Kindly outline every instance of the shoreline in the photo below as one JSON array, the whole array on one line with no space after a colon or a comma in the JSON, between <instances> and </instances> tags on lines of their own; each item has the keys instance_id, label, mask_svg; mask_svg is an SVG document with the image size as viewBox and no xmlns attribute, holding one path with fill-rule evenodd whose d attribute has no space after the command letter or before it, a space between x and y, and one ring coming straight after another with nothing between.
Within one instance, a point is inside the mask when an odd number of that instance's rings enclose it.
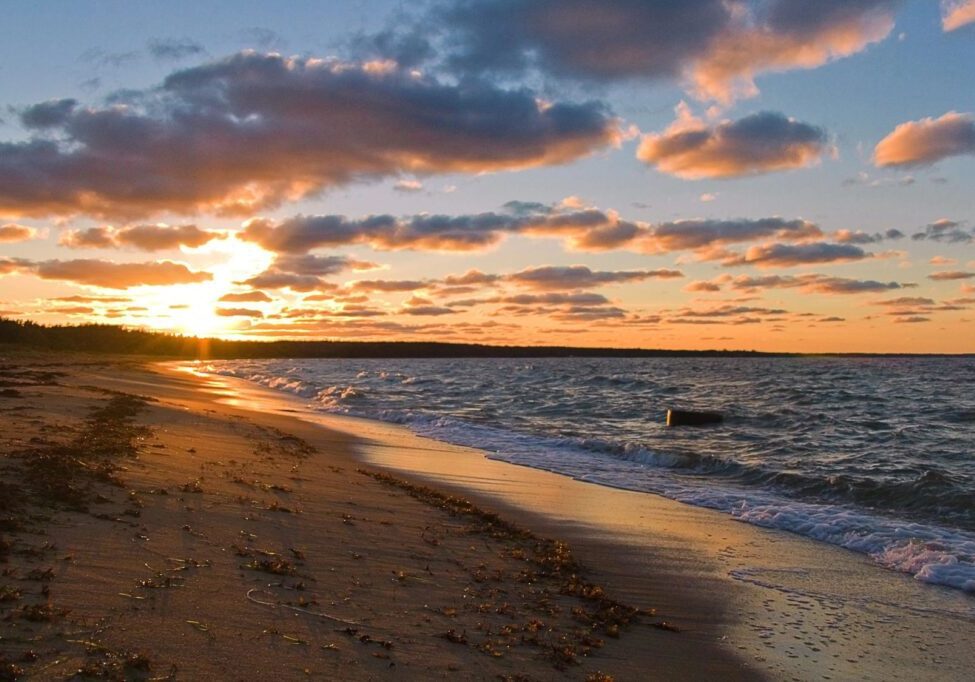
<instances>
[{"instance_id":1,"label":"shoreline","mask_svg":"<svg viewBox=\"0 0 975 682\"><path fill-rule=\"evenodd\" d=\"M612 560L597 560L600 575L629 598L651 602L683 616L700 635L770 676L803 679L962 679L975 661L965 642L975 635L975 605L970 595L948 588L926 585L875 565L864 555L785 532L745 524L720 513L655 496L586 483L557 474L489 459L484 452L416 436L399 425L311 411L301 399L237 379L208 375L208 379L236 387L257 398L270 394L289 411L331 428L364 434L371 441L358 450L367 462L501 508L513 515L531 514L533 526L565 538L584 555ZM695 604L718 599L731 605L701 620ZM668 586L655 591L645 587L662 581ZM628 570L612 571L613 566L628 566Z\"/></svg>"}]
</instances>

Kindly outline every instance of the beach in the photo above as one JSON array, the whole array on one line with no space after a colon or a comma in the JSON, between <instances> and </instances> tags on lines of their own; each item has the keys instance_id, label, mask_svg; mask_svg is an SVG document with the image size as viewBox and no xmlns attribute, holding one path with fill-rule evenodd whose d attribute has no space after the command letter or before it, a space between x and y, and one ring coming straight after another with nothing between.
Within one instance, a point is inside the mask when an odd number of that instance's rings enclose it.
<instances>
[{"instance_id":1,"label":"beach","mask_svg":"<svg viewBox=\"0 0 975 682\"><path fill-rule=\"evenodd\" d=\"M24 355L4 359L4 442L2 654L5 676L56 680L76 673L142 679L305 679L588 679L635 679L650 675L753 677L737 659L692 633L680 632L650 606L616 602L607 588L576 572L574 560L561 545L522 530L521 517L496 517L398 479L375 479L353 456L349 437L280 413L251 411L207 389L202 381L130 361ZM84 448L92 443L105 460L88 459ZM101 452L108 436L115 438L116 454Z\"/></svg>"},{"instance_id":2,"label":"beach","mask_svg":"<svg viewBox=\"0 0 975 682\"><path fill-rule=\"evenodd\" d=\"M190 367L102 357L6 353L2 363L3 520L0 550L0 651L6 676L60 680L78 672L118 679L722 679L963 679L973 664L971 596L926 585L870 564L860 555L651 495L608 489L559 475L486 459L481 452L414 436L404 429L373 421L314 414L299 400L235 379L199 375Z\"/></svg>"}]
</instances>

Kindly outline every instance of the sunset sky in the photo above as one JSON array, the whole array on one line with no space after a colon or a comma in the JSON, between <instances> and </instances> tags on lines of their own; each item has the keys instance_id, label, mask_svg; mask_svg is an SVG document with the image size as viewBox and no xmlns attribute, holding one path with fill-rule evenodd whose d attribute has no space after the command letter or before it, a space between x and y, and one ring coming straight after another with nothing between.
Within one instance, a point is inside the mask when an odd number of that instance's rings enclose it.
<instances>
[{"instance_id":1,"label":"sunset sky","mask_svg":"<svg viewBox=\"0 0 975 682\"><path fill-rule=\"evenodd\" d=\"M204 0L192 3L6 2L0 33L0 315L49 323L99 322L232 338L327 338L663 348L975 353L975 0L486 0L221 3Z\"/></svg>"}]
</instances>

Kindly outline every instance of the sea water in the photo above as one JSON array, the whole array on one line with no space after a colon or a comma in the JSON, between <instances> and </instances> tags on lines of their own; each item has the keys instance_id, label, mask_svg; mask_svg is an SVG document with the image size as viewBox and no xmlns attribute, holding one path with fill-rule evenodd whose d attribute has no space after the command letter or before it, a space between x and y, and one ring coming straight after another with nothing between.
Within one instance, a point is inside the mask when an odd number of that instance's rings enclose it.
<instances>
[{"instance_id":1,"label":"sea water","mask_svg":"<svg viewBox=\"0 0 975 682\"><path fill-rule=\"evenodd\" d=\"M403 424L421 435L485 450L488 457L559 473L596 484L661 495L690 504L718 510L750 523L784 530L867 554L880 565L912 575L919 580L975 592L975 358L769 358L523 359L242 360L209 362L206 371L245 379L301 396L317 409ZM667 428L664 419L668 408L719 411L726 417L721 425L703 428Z\"/></svg>"}]
</instances>

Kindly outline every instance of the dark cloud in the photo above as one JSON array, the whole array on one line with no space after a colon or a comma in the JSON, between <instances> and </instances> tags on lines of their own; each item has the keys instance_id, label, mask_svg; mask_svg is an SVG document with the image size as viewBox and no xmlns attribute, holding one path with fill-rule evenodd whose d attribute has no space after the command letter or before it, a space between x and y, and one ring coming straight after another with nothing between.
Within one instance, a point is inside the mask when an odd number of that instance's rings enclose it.
<instances>
[{"instance_id":1,"label":"dark cloud","mask_svg":"<svg viewBox=\"0 0 975 682\"><path fill-rule=\"evenodd\" d=\"M651 225L624 220L614 211L605 211L593 208L573 209L530 202L508 202L507 213L490 212L453 216L423 214L398 218L388 215L376 215L352 220L340 215L296 216L277 223L264 219L249 220L238 236L277 253L302 254L317 248L362 244L381 250L407 249L441 251L475 251L493 247L509 235L563 239L571 249L585 251L620 249L657 253L677 250L700 249L770 237L788 241L802 241L822 236L822 230L808 221L776 218L725 220L692 220Z\"/></svg>"},{"instance_id":2,"label":"dark cloud","mask_svg":"<svg viewBox=\"0 0 975 682\"><path fill-rule=\"evenodd\" d=\"M290 254L281 254L276 257L271 267L274 270L303 275L328 276L351 270L360 271L378 269L379 265L371 262L358 260L347 256L319 256L307 254L298 255Z\"/></svg>"},{"instance_id":3,"label":"dark cloud","mask_svg":"<svg viewBox=\"0 0 975 682\"><path fill-rule=\"evenodd\" d=\"M511 283L533 289L548 290L564 290L593 288L606 285L644 281L648 279L666 279L683 277L683 273L673 270L595 271L583 265L571 266L546 266L526 269L506 276L505 280Z\"/></svg>"},{"instance_id":4,"label":"dark cloud","mask_svg":"<svg viewBox=\"0 0 975 682\"><path fill-rule=\"evenodd\" d=\"M970 233L962 229L962 223L946 219L940 219L926 226L923 231L913 234L912 239L916 241L930 240L945 243L970 243L975 241L975 237Z\"/></svg>"},{"instance_id":5,"label":"dark cloud","mask_svg":"<svg viewBox=\"0 0 975 682\"><path fill-rule=\"evenodd\" d=\"M441 316L446 315L455 314L459 311L449 307L430 305L420 305L416 306L409 306L405 307L400 311L406 314L418 316Z\"/></svg>"},{"instance_id":6,"label":"dark cloud","mask_svg":"<svg viewBox=\"0 0 975 682\"><path fill-rule=\"evenodd\" d=\"M533 66L560 76L600 80L626 78L678 77L685 65L699 54L731 21L730 11L722 0L613 0L459 0L444 7L438 16L449 30L450 63L455 69L465 72L519 72Z\"/></svg>"},{"instance_id":7,"label":"dark cloud","mask_svg":"<svg viewBox=\"0 0 975 682\"><path fill-rule=\"evenodd\" d=\"M882 306L898 307L911 306L934 306L936 302L932 299L924 297L899 297L897 298L874 301L871 305Z\"/></svg>"},{"instance_id":8,"label":"dark cloud","mask_svg":"<svg viewBox=\"0 0 975 682\"><path fill-rule=\"evenodd\" d=\"M246 213L351 181L403 173L478 172L564 163L619 141L617 123L600 103L543 103L528 89L505 90L482 82L445 83L392 67L247 52L171 74L158 90L133 94L127 106L67 107L40 117L47 125L28 141L0 143L0 212L18 214L144 215L160 211ZM39 117L21 116L26 125Z\"/></svg>"},{"instance_id":9,"label":"dark cloud","mask_svg":"<svg viewBox=\"0 0 975 682\"><path fill-rule=\"evenodd\" d=\"M872 256L859 247L851 244L836 244L823 242L800 244L790 244L774 243L750 247L743 255L735 254L722 259L722 265L729 267L751 265L763 268L768 267L792 267L800 265L838 263L862 260Z\"/></svg>"},{"instance_id":10,"label":"dark cloud","mask_svg":"<svg viewBox=\"0 0 975 682\"><path fill-rule=\"evenodd\" d=\"M628 314L626 310L613 306L571 306L551 313L550 317L556 320L574 322L597 321L604 320L621 319L626 318Z\"/></svg>"},{"instance_id":11,"label":"dark cloud","mask_svg":"<svg viewBox=\"0 0 975 682\"><path fill-rule=\"evenodd\" d=\"M28 128L39 129L49 128L62 126L75 109L78 103L76 99L51 100L26 107L20 113L21 123Z\"/></svg>"},{"instance_id":12,"label":"dark cloud","mask_svg":"<svg viewBox=\"0 0 975 682\"><path fill-rule=\"evenodd\" d=\"M745 0L737 3L712 0L445 0L425 23L442 32L447 66L463 74L491 73L513 75L532 69L557 77L602 82L624 79L683 79L699 97L724 100L755 93L754 77L760 73L814 67L858 52L889 35L900 0L866 0L807 2L799 0Z\"/></svg>"},{"instance_id":13,"label":"dark cloud","mask_svg":"<svg viewBox=\"0 0 975 682\"><path fill-rule=\"evenodd\" d=\"M337 286L327 282L321 278L352 270L358 271L374 269L380 266L374 263L354 259L347 256L320 256L308 254L293 254L285 253L278 255L267 270L240 283L255 288L282 289L289 288L295 291L305 292L326 289L333 289Z\"/></svg>"},{"instance_id":14,"label":"dark cloud","mask_svg":"<svg viewBox=\"0 0 975 682\"><path fill-rule=\"evenodd\" d=\"M802 241L822 236L822 231L815 224L802 220L787 220L779 218L752 219L733 220L689 220L659 224L653 229L651 242L655 250L663 252L682 250L697 250L766 238L774 238L786 241Z\"/></svg>"},{"instance_id":15,"label":"dark cloud","mask_svg":"<svg viewBox=\"0 0 975 682\"><path fill-rule=\"evenodd\" d=\"M975 278L975 272L953 271L944 271L940 272L936 272L928 275L928 279L936 281L950 281L965 280Z\"/></svg>"},{"instance_id":16,"label":"dark cloud","mask_svg":"<svg viewBox=\"0 0 975 682\"><path fill-rule=\"evenodd\" d=\"M550 306L554 305L579 306L601 306L609 304L609 300L603 295L589 292L553 292L542 294L521 294L452 301L446 305L450 307L470 307L486 304L505 304L521 306L540 305Z\"/></svg>"},{"instance_id":17,"label":"dark cloud","mask_svg":"<svg viewBox=\"0 0 975 682\"><path fill-rule=\"evenodd\" d=\"M250 278L235 283L257 289L281 289L288 288L300 292L309 292L323 289L327 290L336 288L336 285L328 283L316 276L282 272L271 269Z\"/></svg>"},{"instance_id":18,"label":"dark cloud","mask_svg":"<svg viewBox=\"0 0 975 682\"><path fill-rule=\"evenodd\" d=\"M203 56L206 51L202 45L188 38L169 38L167 39L155 39L150 41L148 45L148 51L153 58L160 61L178 61L190 57Z\"/></svg>"},{"instance_id":19,"label":"dark cloud","mask_svg":"<svg viewBox=\"0 0 975 682\"><path fill-rule=\"evenodd\" d=\"M118 245L115 240L113 231L107 227L102 226L79 230L69 231L63 234L59 240L59 244L66 247L82 249L87 248L94 248L105 249L114 248Z\"/></svg>"},{"instance_id":20,"label":"dark cloud","mask_svg":"<svg viewBox=\"0 0 975 682\"><path fill-rule=\"evenodd\" d=\"M816 163L831 150L825 129L789 118L778 112L765 111L734 121L726 121L712 127L699 120L682 116L667 130L659 134L649 134L643 137L637 153L638 158L662 172L686 179L719 178L734 178L805 167Z\"/></svg>"},{"instance_id":21,"label":"dark cloud","mask_svg":"<svg viewBox=\"0 0 975 682\"><path fill-rule=\"evenodd\" d=\"M905 237L904 233L896 229L889 229L884 232L879 232L870 234L862 231L839 230L831 236L837 242L847 244L856 244L861 245L877 243L887 240L897 240Z\"/></svg>"},{"instance_id":22,"label":"dark cloud","mask_svg":"<svg viewBox=\"0 0 975 682\"><path fill-rule=\"evenodd\" d=\"M951 111L936 119L930 118L907 122L899 125L886 137L877 144L874 155L876 165L883 167L925 166L952 156L975 154L975 115Z\"/></svg>"},{"instance_id":23,"label":"dark cloud","mask_svg":"<svg viewBox=\"0 0 975 682\"><path fill-rule=\"evenodd\" d=\"M826 276L818 273L794 276L748 276L744 275L733 278L730 282L731 287L737 290L750 291L764 289L786 289L795 288L805 293L850 295L866 293L874 293L916 287L914 283L885 282Z\"/></svg>"},{"instance_id":24,"label":"dark cloud","mask_svg":"<svg viewBox=\"0 0 975 682\"><path fill-rule=\"evenodd\" d=\"M349 285L350 289L355 291L372 292L398 292L415 291L428 288L431 284L430 282L417 280L360 280L354 282Z\"/></svg>"}]
</instances>

